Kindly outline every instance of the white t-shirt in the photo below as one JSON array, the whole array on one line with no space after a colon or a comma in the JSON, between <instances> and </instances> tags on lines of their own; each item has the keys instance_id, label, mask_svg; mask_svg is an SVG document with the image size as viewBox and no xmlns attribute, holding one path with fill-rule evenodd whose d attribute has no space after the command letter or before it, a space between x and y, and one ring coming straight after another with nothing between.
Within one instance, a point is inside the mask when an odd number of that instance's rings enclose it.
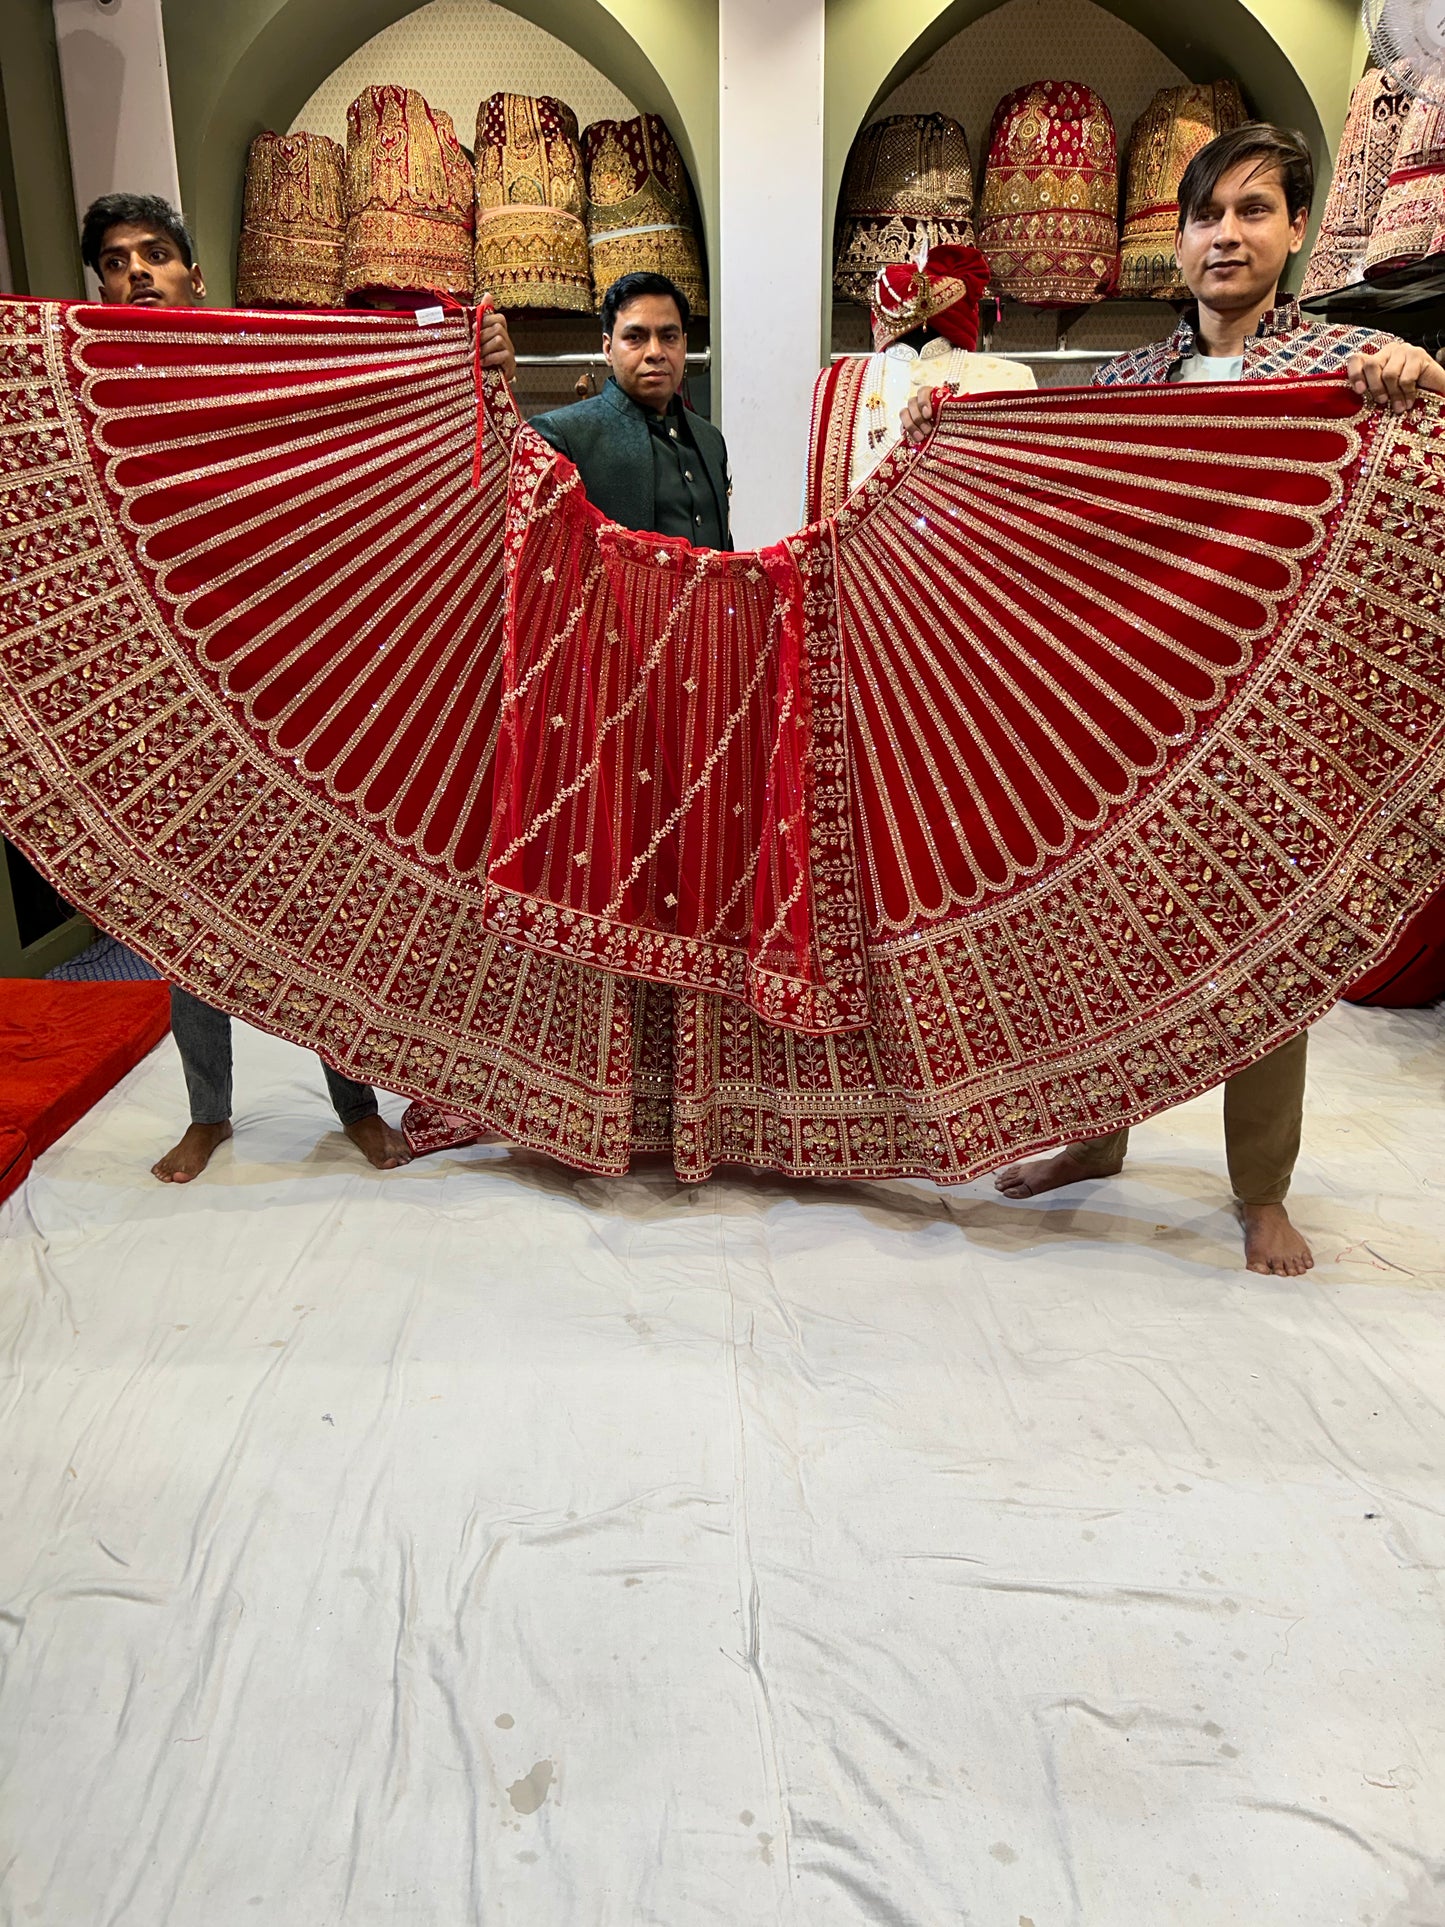
<instances>
[{"instance_id":1,"label":"white t-shirt","mask_svg":"<svg viewBox=\"0 0 1445 1927\"><path fill-rule=\"evenodd\" d=\"M1230 357L1195 354L1184 358L1171 378L1175 381L1189 383L1237 381L1243 377L1243 352L1239 355Z\"/></svg>"}]
</instances>

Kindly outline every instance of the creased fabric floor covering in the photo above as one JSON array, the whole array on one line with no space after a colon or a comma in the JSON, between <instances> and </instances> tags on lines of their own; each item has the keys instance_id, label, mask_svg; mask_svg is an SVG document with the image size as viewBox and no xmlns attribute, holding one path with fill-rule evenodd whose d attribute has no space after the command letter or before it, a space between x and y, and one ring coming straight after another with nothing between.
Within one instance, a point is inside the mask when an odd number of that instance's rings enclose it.
<instances>
[{"instance_id":1,"label":"creased fabric floor covering","mask_svg":"<svg viewBox=\"0 0 1445 1927\"><path fill-rule=\"evenodd\" d=\"M1127 1176L1021 1206L976 1185L794 1183L739 1174L684 1189L661 1167L606 1181L494 1146L372 1175L338 1136L314 1058L237 1026L237 1138L196 1186L164 1190L145 1171L184 1117L179 1062L167 1041L44 1158L0 1215L0 1895L4 1927L356 1927L640 1927L984 1927L1438 1926L1445 1921L1445 1417L1445 1029L1440 1014L1339 1009L1315 1033L1306 1145L1293 1200L1321 1263L1301 1282L1246 1275L1225 1196L1217 1094L1140 1127Z\"/></svg>"}]
</instances>

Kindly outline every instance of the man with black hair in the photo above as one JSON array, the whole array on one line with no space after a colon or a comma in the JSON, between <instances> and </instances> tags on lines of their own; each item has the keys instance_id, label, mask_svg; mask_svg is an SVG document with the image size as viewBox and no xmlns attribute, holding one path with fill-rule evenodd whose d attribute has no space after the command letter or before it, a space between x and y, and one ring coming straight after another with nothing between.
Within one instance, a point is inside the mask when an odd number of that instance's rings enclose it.
<instances>
[{"instance_id":1,"label":"man with black hair","mask_svg":"<svg viewBox=\"0 0 1445 1927\"><path fill-rule=\"evenodd\" d=\"M1099 386L1297 376L1345 370L1361 399L1403 413L1421 393L1445 394L1445 371L1427 351L1383 331L1306 320L1293 297L1281 297L1278 286L1290 258L1302 249L1314 194L1314 168L1309 148L1299 133L1256 121L1219 136L1196 155L1180 181L1176 258L1192 299L1173 336L1107 363L1094 378Z\"/></svg>"},{"instance_id":2,"label":"man with black hair","mask_svg":"<svg viewBox=\"0 0 1445 1927\"><path fill-rule=\"evenodd\" d=\"M199 306L206 291L188 230L179 212L158 197L116 194L100 198L85 211L81 239L82 259L100 278L103 301L174 309ZM231 1019L177 986L171 986L171 1022L186 1081L193 1120L181 1139L151 1169L162 1182L186 1183L201 1175L217 1147L232 1136L232 1066ZM343 1076L322 1062L328 1090L345 1134L376 1169L393 1169L411 1160L406 1140L381 1118L372 1087Z\"/></svg>"},{"instance_id":3,"label":"man with black hair","mask_svg":"<svg viewBox=\"0 0 1445 1927\"><path fill-rule=\"evenodd\" d=\"M603 350L611 372L602 394L533 419L531 425L546 441L576 464L586 496L604 515L630 529L680 537L700 547L730 550L729 509L730 482L725 441L719 431L681 403L690 305L670 278L647 271L620 276L607 290L601 306Z\"/></svg>"},{"instance_id":4,"label":"man with black hair","mask_svg":"<svg viewBox=\"0 0 1445 1927\"><path fill-rule=\"evenodd\" d=\"M152 306L193 306L205 300L206 290L200 268L195 262L192 238L180 213L159 196L111 194L96 199L85 212L81 232L81 259L99 278L103 302Z\"/></svg>"},{"instance_id":5,"label":"man with black hair","mask_svg":"<svg viewBox=\"0 0 1445 1927\"><path fill-rule=\"evenodd\" d=\"M1364 402L1404 413L1421 394L1445 395L1445 371L1426 351L1381 331L1305 320L1294 298L1280 296L1279 283L1290 258L1303 247L1315 175L1310 151L1299 133L1256 121L1214 139L1191 161L1180 182L1176 257L1192 301L1172 336L1108 362L1094 378L1100 386L1226 381L1343 372ZM1243 1228L1247 1269L1267 1275L1298 1276L1313 1266L1311 1248L1290 1219L1284 1202L1300 1145L1308 1035L1301 1034L1224 1083L1226 1163ZM1112 1176L1122 1168L1130 1134L1124 1130L1003 1170L994 1181L1004 1195L1021 1200L1085 1179ZM924 439L933 417L930 398L923 394L905 410L905 433L914 443Z\"/></svg>"}]
</instances>

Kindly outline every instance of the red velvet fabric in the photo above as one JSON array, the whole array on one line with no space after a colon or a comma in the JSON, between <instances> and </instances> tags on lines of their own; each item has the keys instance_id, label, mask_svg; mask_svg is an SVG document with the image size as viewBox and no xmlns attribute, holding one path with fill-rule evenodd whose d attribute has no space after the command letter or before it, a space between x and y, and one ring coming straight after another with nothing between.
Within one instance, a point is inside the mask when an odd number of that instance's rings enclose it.
<instances>
[{"instance_id":1,"label":"red velvet fabric","mask_svg":"<svg viewBox=\"0 0 1445 1927\"><path fill-rule=\"evenodd\" d=\"M22 1181L30 1161L54 1143L159 1042L169 1029L169 985L156 982L78 983L8 978L0 981L0 1197Z\"/></svg>"},{"instance_id":2,"label":"red velvet fabric","mask_svg":"<svg viewBox=\"0 0 1445 1927\"><path fill-rule=\"evenodd\" d=\"M467 324L394 315L239 315L0 303L7 390L7 567L0 596L0 825L79 905L196 994L363 1077L600 1172L660 1150L690 1179L727 1160L816 1175L972 1177L1015 1156L1136 1121L1244 1067L1310 1022L1385 949L1402 915L1445 878L1445 675L1437 576L1445 561L1445 425L1432 403L1399 420L1362 409L1341 379L1017 394L944 402L928 446L895 453L836 516L752 556L720 557L602 527L570 467L521 427L499 377L474 386Z\"/></svg>"},{"instance_id":3,"label":"red velvet fabric","mask_svg":"<svg viewBox=\"0 0 1445 1927\"><path fill-rule=\"evenodd\" d=\"M488 921L493 930L566 958L738 997L769 1021L819 1034L867 1021L861 930L841 909L856 898L840 759L846 725L837 633L816 635L805 613L805 579L786 546L732 556L608 525L581 493L574 468L529 434L514 457L508 539L505 691L495 776Z\"/></svg>"}]
</instances>

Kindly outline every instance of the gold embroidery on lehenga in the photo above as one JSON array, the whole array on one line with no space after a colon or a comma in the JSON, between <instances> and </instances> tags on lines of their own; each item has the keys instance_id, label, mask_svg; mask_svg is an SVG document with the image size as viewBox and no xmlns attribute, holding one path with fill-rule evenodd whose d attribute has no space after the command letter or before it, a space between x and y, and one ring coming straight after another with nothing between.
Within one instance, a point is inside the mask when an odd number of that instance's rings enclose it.
<instances>
[{"instance_id":1,"label":"gold embroidery on lehenga","mask_svg":"<svg viewBox=\"0 0 1445 1927\"><path fill-rule=\"evenodd\" d=\"M1224 692L1172 689L1182 730L1160 708L1138 742L1135 767L1155 766L1159 734L1185 737L1098 829L1084 809L1061 857L1010 885L901 928L876 915L885 833L862 789L869 767L932 732L941 782L965 747L953 665L877 600L876 557L895 554L895 604L937 594L939 565L905 535L910 518L938 516L944 494L931 464L1030 437L1044 453L1060 569L1077 568L1084 408L1032 396L947 410L930 457L901 459L819 539L792 539L818 678L836 680L817 760L814 875L833 865L824 899L850 906L819 939L844 951L867 911L868 1023L828 1037L785 1031L708 990L641 985L489 934L481 873L487 830L465 862L454 835L428 840L420 818L442 800L406 789L414 755L450 769L448 810L476 791L488 730L457 743L496 655L501 598L474 634L478 682L413 745L382 640L374 686L348 668L359 709L377 699L380 736L352 717L343 754L310 758L324 723L257 751L246 652L227 655L225 611L198 611L206 645L175 640L190 587L164 543L194 536L164 492L130 485L125 447L171 444L160 469L213 460L217 423L143 405L147 379L167 402L164 329L110 391L105 358L131 338L103 310L3 303L0 320L0 820L95 916L219 1006L314 1047L351 1074L464 1110L521 1142L611 1172L641 1149L669 1151L685 1177L728 1159L832 1175L970 1175L1019 1153L1146 1116L1295 1033L1382 946L1393 923L1445 868L1445 707L1440 678L1445 433L1431 405L1402 420L1288 418L1322 452L1295 465L1292 560L1262 577L1262 545L1235 544L1248 594L1279 611L1215 621L1178 652L1226 667ZM341 420L359 421L407 356L467 425L465 436L436 429L436 502L470 476L472 403L466 330L451 322L425 354L401 317L262 318L254 352L290 444L278 495L304 527ZM995 506L991 526L1010 573L958 575L979 609L1060 604L1039 559L1018 554L1025 508ZM397 610L393 571L414 573L437 518L419 497L406 508L395 545L361 531L380 610ZM516 420L490 381L482 489L455 525L484 545L499 524L500 478ZM448 598L490 574L454 556L417 635L419 680L433 678ZM214 316L188 325L177 362L235 367L206 347L228 323ZM238 466L226 491L252 520L267 515L266 479ZM1032 707L989 685L1025 744L1043 700L1013 667ZM315 565L338 578L334 608L355 607L344 547ZM1154 519L1152 543L1114 549L1121 577L1165 544ZM385 765L358 789L345 765L375 742ZM945 858L935 853L908 887L926 904ZM1056 790L1078 762L1030 751ZM1126 405L1110 424L1139 448L1146 423ZM715 735L726 714L698 681L699 719ZM335 368L315 365L305 329L336 343ZM1246 634L1264 638L1249 672L1229 680ZM1159 607L1190 603L1190 584L1165 583ZM889 678L879 658L901 638L910 652ZM297 559L296 601L318 588ZM930 802L935 850L949 816ZM1059 703L1063 741L1080 713ZM873 725L859 707L895 703Z\"/></svg>"}]
</instances>

